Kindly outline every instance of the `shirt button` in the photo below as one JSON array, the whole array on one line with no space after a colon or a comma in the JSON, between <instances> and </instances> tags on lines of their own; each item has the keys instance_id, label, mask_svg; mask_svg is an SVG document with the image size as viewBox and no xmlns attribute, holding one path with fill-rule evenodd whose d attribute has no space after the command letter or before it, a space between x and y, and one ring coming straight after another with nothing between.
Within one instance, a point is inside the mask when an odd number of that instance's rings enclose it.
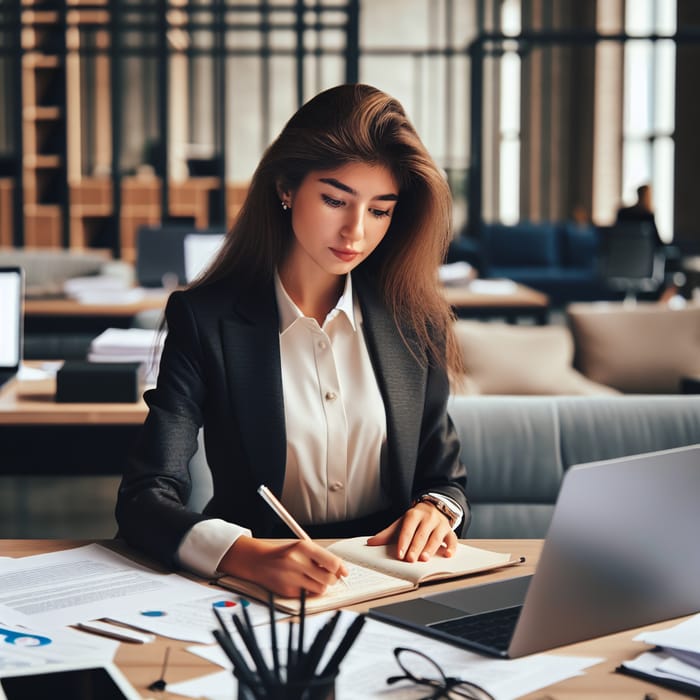
<instances>
[{"instance_id":1,"label":"shirt button","mask_svg":"<svg viewBox=\"0 0 700 700\"><path fill-rule=\"evenodd\" d=\"M325 393L325 399L329 401L335 400L337 398L337 394L331 391L329 391Z\"/></svg>"},{"instance_id":2,"label":"shirt button","mask_svg":"<svg viewBox=\"0 0 700 700\"><path fill-rule=\"evenodd\" d=\"M319 341L318 346L321 350L325 350L327 348L327 344L326 342L322 340L323 341Z\"/></svg>"},{"instance_id":3,"label":"shirt button","mask_svg":"<svg viewBox=\"0 0 700 700\"><path fill-rule=\"evenodd\" d=\"M342 482L336 481L331 484L329 488L330 492L336 492L341 490L344 488L344 484Z\"/></svg>"}]
</instances>

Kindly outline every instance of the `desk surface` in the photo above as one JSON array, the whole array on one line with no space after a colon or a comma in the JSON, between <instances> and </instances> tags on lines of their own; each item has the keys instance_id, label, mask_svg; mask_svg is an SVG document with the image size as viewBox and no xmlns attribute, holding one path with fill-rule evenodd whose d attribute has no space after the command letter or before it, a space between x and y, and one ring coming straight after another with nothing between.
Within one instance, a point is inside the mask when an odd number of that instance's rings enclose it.
<instances>
[{"instance_id":1,"label":"desk surface","mask_svg":"<svg viewBox=\"0 0 700 700\"><path fill-rule=\"evenodd\" d=\"M18 426L25 425L140 425L144 422L147 412L147 408L143 400L131 403L55 403L55 379L51 379L26 381L15 379L4 385L0 390L0 425Z\"/></svg>"},{"instance_id":2,"label":"desk surface","mask_svg":"<svg viewBox=\"0 0 700 700\"><path fill-rule=\"evenodd\" d=\"M443 295L452 306L458 309L489 308L522 308L520 307L546 309L549 305L549 299L547 295L539 291L518 283L514 283L513 293L494 293L474 290L469 284L446 286L442 287Z\"/></svg>"},{"instance_id":3,"label":"desk surface","mask_svg":"<svg viewBox=\"0 0 700 700\"><path fill-rule=\"evenodd\" d=\"M633 658L647 648L645 644L632 641L638 630L629 630L614 635L562 647L556 651L570 655L604 657L605 661L590 668L582 675L554 684L546 689L524 696L527 700L587 700L591 698L604 698L608 700L643 700L645 693L654 693L658 700L669 700L685 696L644 681L614 673L614 669L624 660ZM136 688L146 699L154 696L146 687L159 677L166 647L171 648L166 678L168 682L173 683L204 675L221 669L185 651L189 643L160 638L156 642L146 645L121 644L115 661ZM527 556L527 562L514 573L511 568L472 578L474 584L533 572L541 547L540 540L473 540L468 543L497 551ZM23 556L48 552L86 544L86 542L55 540L0 540L0 555ZM465 580L430 585L430 593L465 584ZM181 697L167 692L157 694L160 699L175 700ZM416 592L381 600L385 603L416 595ZM649 626L649 630L668 626L668 621ZM362 610L368 608L366 604L352 609Z\"/></svg>"},{"instance_id":4,"label":"desk surface","mask_svg":"<svg viewBox=\"0 0 700 700\"><path fill-rule=\"evenodd\" d=\"M151 292L147 293L145 297L137 302L118 304L84 304L72 299L62 298L54 298L48 299L34 298L26 299L24 303L25 315L30 316L69 317L92 316L118 316L131 317L141 311L153 309L164 309L169 293L164 291Z\"/></svg>"}]
</instances>

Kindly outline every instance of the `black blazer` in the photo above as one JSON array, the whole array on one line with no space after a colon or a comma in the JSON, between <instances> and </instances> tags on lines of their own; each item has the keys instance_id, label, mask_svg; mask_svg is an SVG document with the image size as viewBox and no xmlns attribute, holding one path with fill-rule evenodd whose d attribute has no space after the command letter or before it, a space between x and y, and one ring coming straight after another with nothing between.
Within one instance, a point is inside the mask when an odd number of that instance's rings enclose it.
<instances>
[{"instance_id":1,"label":"black blazer","mask_svg":"<svg viewBox=\"0 0 700 700\"><path fill-rule=\"evenodd\" d=\"M285 422L279 344L279 322L273 283L252 287L226 280L171 295L165 312L168 329L156 388L143 395L150 409L140 437L124 473L115 510L121 536L131 544L172 568L181 540L195 523L214 516L250 528L256 536L270 536L279 521L255 492L262 482L279 496L283 487L286 457ZM458 437L446 411L449 386L445 371L419 362L406 346L390 313L381 301L369 277L356 270L352 281L361 305L365 335L387 414L388 460L382 479L391 498L391 517L400 517L417 495L431 490L448 495L462 506L465 515L462 533L471 519L465 494L466 470L460 462ZM213 476L213 497L201 515L185 508L191 486L187 464L197 448L197 432L202 424L207 461Z\"/></svg>"}]
</instances>

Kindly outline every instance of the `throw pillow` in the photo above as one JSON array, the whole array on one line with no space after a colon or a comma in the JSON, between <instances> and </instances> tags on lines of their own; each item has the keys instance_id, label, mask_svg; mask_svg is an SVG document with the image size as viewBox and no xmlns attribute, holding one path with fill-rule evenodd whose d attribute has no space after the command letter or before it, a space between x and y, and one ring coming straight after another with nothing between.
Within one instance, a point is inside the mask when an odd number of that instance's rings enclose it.
<instances>
[{"instance_id":1,"label":"throw pillow","mask_svg":"<svg viewBox=\"0 0 700 700\"><path fill-rule=\"evenodd\" d=\"M463 382L453 381L453 393L527 395L543 395L616 394L615 390L587 379L572 367L573 343L569 329L564 326L539 326L509 325L504 323L457 320L454 325L468 375Z\"/></svg>"},{"instance_id":2,"label":"throw pillow","mask_svg":"<svg viewBox=\"0 0 700 700\"><path fill-rule=\"evenodd\" d=\"M566 308L576 347L576 367L591 380L604 383L627 393L678 393L682 377L700 376L700 305L691 305L678 309L655 303L639 303L632 307L617 303L595 303L591 304L573 304Z\"/></svg>"}]
</instances>

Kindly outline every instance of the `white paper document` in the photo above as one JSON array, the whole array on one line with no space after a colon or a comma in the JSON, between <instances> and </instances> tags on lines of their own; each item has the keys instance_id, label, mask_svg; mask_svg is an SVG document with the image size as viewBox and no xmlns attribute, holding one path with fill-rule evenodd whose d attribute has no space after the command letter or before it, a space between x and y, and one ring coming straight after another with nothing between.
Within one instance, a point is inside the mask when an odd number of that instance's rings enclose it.
<instances>
[{"instance_id":1,"label":"white paper document","mask_svg":"<svg viewBox=\"0 0 700 700\"><path fill-rule=\"evenodd\" d=\"M513 281L505 279L475 279L469 283L469 290L475 293L491 295L509 295L514 294L517 290L517 285Z\"/></svg>"},{"instance_id":2,"label":"white paper document","mask_svg":"<svg viewBox=\"0 0 700 700\"><path fill-rule=\"evenodd\" d=\"M123 612L131 612L153 608L158 609L177 602L199 598L206 589L201 585L177 574L161 574L97 544L67 550L9 560L0 562L0 620L29 627L52 629L88 620L119 615Z\"/></svg>"},{"instance_id":3,"label":"white paper document","mask_svg":"<svg viewBox=\"0 0 700 700\"><path fill-rule=\"evenodd\" d=\"M158 611L149 611L125 612L108 616L112 620L167 637L180 640L209 644L213 642L212 630L220 626L213 609L217 609L230 632L234 633L233 614L242 615L242 609L244 605L253 624L269 623L269 612L267 606L245 600L236 594L223 591L215 595L210 595L196 599L177 602L164 606Z\"/></svg>"},{"instance_id":4,"label":"white paper document","mask_svg":"<svg viewBox=\"0 0 700 700\"><path fill-rule=\"evenodd\" d=\"M621 665L626 669L658 682L668 681L686 684L690 687L700 688L700 615L696 615L689 619L666 629L642 632L635 637L635 641L642 641L656 646L655 649L642 653L634 659L625 662Z\"/></svg>"},{"instance_id":5,"label":"white paper document","mask_svg":"<svg viewBox=\"0 0 700 700\"><path fill-rule=\"evenodd\" d=\"M700 614L694 616L683 622L677 624L669 628L653 631L646 631L639 634L635 637L635 641L641 641L666 648L676 649L694 653L700 658Z\"/></svg>"},{"instance_id":6,"label":"white paper document","mask_svg":"<svg viewBox=\"0 0 700 700\"><path fill-rule=\"evenodd\" d=\"M111 661L118 647L118 642L88 635L69 629L62 629L51 631L29 629L14 625L6 625L0 622L0 676L20 669L51 664L61 664L92 659L98 660L102 662Z\"/></svg>"},{"instance_id":7,"label":"white paper document","mask_svg":"<svg viewBox=\"0 0 700 700\"><path fill-rule=\"evenodd\" d=\"M341 666L336 688L337 696L343 700L361 700L378 697L400 700L425 697L427 690L411 684L386 685L387 676L402 675L393 655L393 647L404 646L421 651L436 661L447 675L457 676L482 686L499 700L510 700L573 676L580 675L586 668L601 662L601 658L574 657L551 654L540 654L513 660L504 660L486 657L389 625L368 618L361 633ZM211 675L202 680L201 687L191 680L183 690L169 685L169 690L193 697L203 696L216 700L220 697L235 697L235 679L230 671L225 674ZM354 618L354 613L344 611L319 666L324 667L327 658L337 646L345 631ZM229 669L231 665L218 646L188 648L193 653ZM328 619L330 613L307 618L305 637L308 646L318 630ZM271 643L269 626L261 626L255 629L258 640L271 664ZM282 648L286 643L286 625L278 625L277 634L278 643ZM207 695L207 689L216 688L215 694ZM283 659L287 649L281 648ZM236 645L243 650L242 642Z\"/></svg>"}]
</instances>

